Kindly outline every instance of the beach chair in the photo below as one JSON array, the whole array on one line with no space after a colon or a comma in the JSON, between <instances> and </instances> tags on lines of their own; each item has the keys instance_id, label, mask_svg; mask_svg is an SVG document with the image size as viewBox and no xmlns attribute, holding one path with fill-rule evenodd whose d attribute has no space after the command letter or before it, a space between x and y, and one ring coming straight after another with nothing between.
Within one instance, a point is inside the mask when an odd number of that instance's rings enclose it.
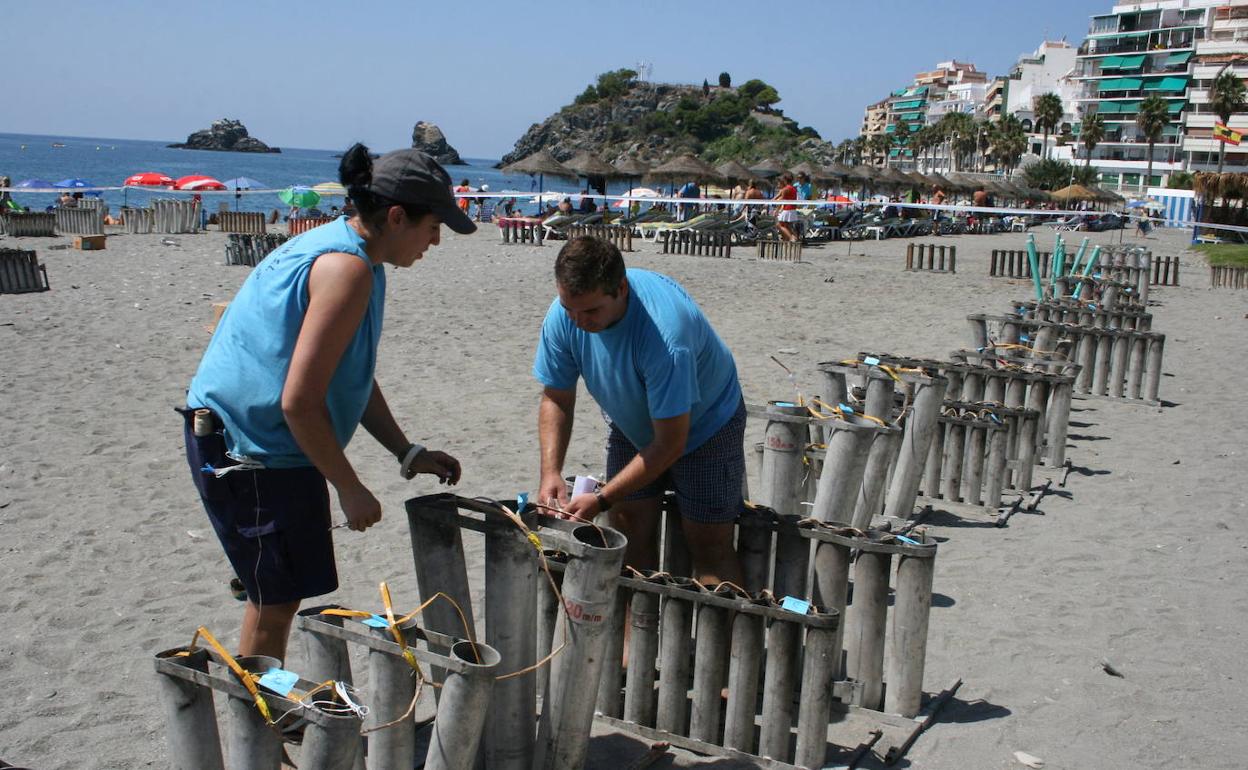
<instances>
[{"instance_id":1,"label":"beach chair","mask_svg":"<svg viewBox=\"0 0 1248 770\"><path fill-rule=\"evenodd\" d=\"M480 204L478 212L478 222L488 223L493 221L494 212L497 204L497 199L491 198L487 198Z\"/></svg>"}]
</instances>

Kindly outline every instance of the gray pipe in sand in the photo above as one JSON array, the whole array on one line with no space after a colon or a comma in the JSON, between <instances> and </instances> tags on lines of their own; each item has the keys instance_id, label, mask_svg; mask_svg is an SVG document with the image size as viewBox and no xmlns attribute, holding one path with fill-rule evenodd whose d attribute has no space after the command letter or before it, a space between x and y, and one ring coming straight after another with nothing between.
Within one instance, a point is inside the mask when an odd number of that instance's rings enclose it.
<instances>
[{"instance_id":1,"label":"gray pipe in sand","mask_svg":"<svg viewBox=\"0 0 1248 770\"><path fill-rule=\"evenodd\" d=\"M888 686L883 711L909 718L915 717L920 709L931 603L936 545L932 545L932 557L902 555L898 557L896 590L890 646Z\"/></svg>"},{"instance_id":2,"label":"gray pipe in sand","mask_svg":"<svg viewBox=\"0 0 1248 770\"><path fill-rule=\"evenodd\" d=\"M416 672L404 657L370 647L367 653L369 669L370 710L366 720L367 726L371 729L398 719L407 712L416 694L418 682ZM416 723L410 718L398 724L369 734L367 762L370 770L413 766L416 755ZM409 645L409 634L418 628L417 618L413 618L399 627ZM370 628L369 634L393 642L393 636L388 628Z\"/></svg>"},{"instance_id":3,"label":"gray pipe in sand","mask_svg":"<svg viewBox=\"0 0 1248 770\"><path fill-rule=\"evenodd\" d=\"M944 377L911 375L906 378L913 390L911 410L905 421L905 428L901 442L901 449L885 503L885 515L901 519L909 519L914 511L914 504L932 436L936 429L941 405L946 391L947 381Z\"/></svg>"},{"instance_id":4,"label":"gray pipe in sand","mask_svg":"<svg viewBox=\"0 0 1248 770\"><path fill-rule=\"evenodd\" d=\"M848 612L845 644L847 655L847 676L862 683L860 706L879 711L883 693L884 646L891 554L864 550L860 552L856 561L853 600Z\"/></svg>"},{"instance_id":5,"label":"gray pipe in sand","mask_svg":"<svg viewBox=\"0 0 1248 770\"><path fill-rule=\"evenodd\" d=\"M728 693L723 746L753 754L756 709L760 668L762 660L765 619L759 615L738 611L733 617L728 680Z\"/></svg>"},{"instance_id":6,"label":"gray pipe in sand","mask_svg":"<svg viewBox=\"0 0 1248 770\"><path fill-rule=\"evenodd\" d=\"M799 623L772 619L767 630L767 657L763 688L762 723L760 736L759 755L783 762L789 761L790 740L793 713L793 696L798 674L798 651L800 646L802 629Z\"/></svg>"},{"instance_id":7,"label":"gray pipe in sand","mask_svg":"<svg viewBox=\"0 0 1248 770\"><path fill-rule=\"evenodd\" d=\"M696 608L697 626L695 645L693 690L689 737L716 745L720 744L719 722L720 718L721 693L726 681L727 660L724 654L729 648L728 609L708 604L697 604Z\"/></svg>"},{"instance_id":8,"label":"gray pipe in sand","mask_svg":"<svg viewBox=\"0 0 1248 770\"><path fill-rule=\"evenodd\" d=\"M448 656L459 660L463 665L463 670L448 673L444 682L424 766L425 770L471 770L475 764L500 660L498 652L488 645L460 641L454 644ZM407 768L411 765L394 765L389 767Z\"/></svg>"},{"instance_id":9,"label":"gray pipe in sand","mask_svg":"<svg viewBox=\"0 0 1248 770\"><path fill-rule=\"evenodd\" d=\"M689 669L692 630L693 604L691 600L679 599L673 596L666 596L663 601L660 623L660 679L656 721L656 729L675 734L685 735L688 709ZM677 581L690 586L692 580Z\"/></svg>"},{"instance_id":10,"label":"gray pipe in sand","mask_svg":"<svg viewBox=\"0 0 1248 770\"><path fill-rule=\"evenodd\" d=\"M652 728L655 724L655 699L656 663L658 651L659 627L659 594L636 590L632 595L629 617L631 627L624 707L624 720Z\"/></svg>"},{"instance_id":11,"label":"gray pipe in sand","mask_svg":"<svg viewBox=\"0 0 1248 770\"><path fill-rule=\"evenodd\" d=\"M224 766L216 717L211 689L170 674L158 673L157 684L166 718L169 765L176 770L223 770ZM183 650L172 650L157 656L160 661L208 674L208 651L201 648L182 655Z\"/></svg>"},{"instance_id":12,"label":"gray pipe in sand","mask_svg":"<svg viewBox=\"0 0 1248 770\"><path fill-rule=\"evenodd\" d=\"M227 753L229 770L275 770L280 766L282 751L282 742L278 732L265 721L252 698L231 695L226 698L226 734L230 749ZM281 660L266 656L243 656L235 660L247 672L260 674L272 668L281 666ZM276 719L280 714L272 714Z\"/></svg>"},{"instance_id":13,"label":"gray pipe in sand","mask_svg":"<svg viewBox=\"0 0 1248 770\"><path fill-rule=\"evenodd\" d=\"M486 514L488 524L485 534L485 640L499 654L498 674L503 675L530 668L538 660L536 627L538 591L553 595L544 578L539 582L539 561L533 545L518 527L501 515ZM492 726L484 738L484 767L502 770L529 770L532 764L535 741L535 722L537 674L530 673L496 681L488 706L488 723Z\"/></svg>"},{"instance_id":14,"label":"gray pipe in sand","mask_svg":"<svg viewBox=\"0 0 1248 770\"><path fill-rule=\"evenodd\" d=\"M796 747L794 762L798 766L816 768L823 767L827 751L827 730L830 717L833 683L838 672L840 654L838 624L836 628L811 627L807 631L804 647Z\"/></svg>"}]
</instances>

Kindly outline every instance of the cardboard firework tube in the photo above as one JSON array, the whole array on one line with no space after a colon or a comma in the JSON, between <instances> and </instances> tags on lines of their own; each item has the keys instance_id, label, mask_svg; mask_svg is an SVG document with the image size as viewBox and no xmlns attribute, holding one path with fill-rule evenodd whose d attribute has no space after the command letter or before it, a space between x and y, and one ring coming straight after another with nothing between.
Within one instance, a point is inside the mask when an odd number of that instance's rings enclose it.
<instances>
[{"instance_id":1,"label":"cardboard firework tube","mask_svg":"<svg viewBox=\"0 0 1248 770\"><path fill-rule=\"evenodd\" d=\"M230 770L272 770L279 767L281 761L282 745L280 734L267 723L251 697L239 697L231 695L226 700L226 734L231 748L227 753L230 759ZM245 656L235 659L246 671L258 674L282 665L280 660L266 656Z\"/></svg>"},{"instance_id":2,"label":"cardboard firework tube","mask_svg":"<svg viewBox=\"0 0 1248 770\"><path fill-rule=\"evenodd\" d=\"M1032 346L1034 350L1034 355L1048 354L1052 353L1055 347L1056 337L1056 327L1051 325L1047 325L1042 327L1038 330Z\"/></svg>"},{"instance_id":3,"label":"cardboard firework tube","mask_svg":"<svg viewBox=\"0 0 1248 770\"><path fill-rule=\"evenodd\" d=\"M826 394L826 403L834 405L847 402L849 391L845 373L842 367L833 368L821 368L820 370L823 375L823 389Z\"/></svg>"},{"instance_id":4,"label":"cardboard firework tube","mask_svg":"<svg viewBox=\"0 0 1248 770\"><path fill-rule=\"evenodd\" d=\"M972 347L977 350L982 350L986 348L988 343L988 335L987 322L986 318L976 315L972 315L967 318L970 328L972 343Z\"/></svg>"},{"instance_id":5,"label":"cardboard firework tube","mask_svg":"<svg viewBox=\"0 0 1248 770\"><path fill-rule=\"evenodd\" d=\"M166 718L169 765L177 770L223 770L224 766L218 729L211 688L158 671L157 684ZM208 672L208 651L201 648L182 655L184 649L171 650L156 655L159 660L205 674Z\"/></svg>"},{"instance_id":6,"label":"cardboard firework tube","mask_svg":"<svg viewBox=\"0 0 1248 770\"><path fill-rule=\"evenodd\" d=\"M796 529L797 515L782 516L782 526L776 531L776 547L773 583L773 591L778 597L791 596L802 598L807 594L807 573L810 559L811 541L801 535Z\"/></svg>"},{"instance_id":7,"label":"cardboard firework tube","mask_svg":"<svg viewBox=\"0 0 1248 770\"><path fill-rule=\"evenodd\" d=\"M906 427L901 440L901 448L886 499L884 515L907 520L913 513L914 503L932 437L937 427L940 409L946 390L947 380L940 376L911 378L911 384L914 390L910 414L906 417Z\"/></svg>"},{"instance_id":8,"label":"cardboard firework tube","mask_svg":"<svg viewBox=\"0 0 1248 770\"><path fill-rule=\"evenodd\" d=\"M1003 426L999 429L988 431L988 453L984 468L983 498L982 502L986 507L995 508L1000 507L1004 483L1004 478L1006 465L1009 433L1007 428Z\"/></svg>"},{"instance_id":9,"label":"cardboard firework tube","mask_svg":"<svg viewBox=\"0 0 1248 770\"><path fill-rule=\"evenodd\" d=\"M890 421L894 398L894 391L893 380L885 373L873 368L867 370L865 400L864 407L866 414L886 421Z\"/></svg>"},{"instance_id":10,"label":"cardboard firework tube","mask_svg":"<svg viewBox=\"0 0 1248 770\"><path fill-rule=\"evenodd\" d=\"M1149 336L1148 341L1147 368L1147 375L1145 399L1150 402L1159 402L1159 387L1162 371L1162 364L1164 348L1165 335L1159 333Z\"/></svg>"},{"instance_id":11,"label":"cardboard firework tube","mask_svg":"<svg viewBox=\"0 0 1248 770\"><path fill-rule=\"evenodd\" d=\"M306 631L301 634L305 656L305 676L312 681L323 682L331 680L349 683L354 681L350 664L348 646L346 640ZM357 770L364 770L364 741L357 728L355 740L357 745L354 754L346 764L340 766L354 765ZM337 616L320 616L320 608L312 608L300 611L300 615L317 615L319 620L341 628L344 624L344 618Z\"/></svg>"},{"instance_id":12,"label":"cardboard firework tube","mask_svg":"<svg viewBox=\"0 0 1248 770\"><path fill-rule=\"evenodd\" d=\"M885 494L887 490L887 474L903 438L903 431L899 428L892 427L878 431L868 450L855 505L848 523L860 529L868 527L873 517L883 512Z\"/></svg>"},{"instance_id":13,"label":"cardboard firework tube","mask_svg":"<svg viewBox=\"0 0 1248 770\"><path fill-rule=\"evenodd\" d=\"M821 521L849 523L854 520L854 505L864 481L864 472L868 464L870 448L884 429L865 418L851 416L844 420L833 420L825 422L826 452L810 516Z\"/></svg>"},{"instance_id":14,"label":"cardboard firework tube","mask_svg":"<svg viewBox=\"0 0 1248 770\"><path fill-rule=\"evenodd\" d=\"M941 474L945 441L949 425L938 423L930 445L921 488L922 493L930 497L938 497L940 494Z\"/></svg>"},{"instance_id":15,"label":"cardboard firework tube","mask_svg":"<svg viewBox=\"0 0 1248 770\"><path fill-rule=\"evenodd\" d=\"M1092 390L1093 394L1103 396L1108 394L1109 379L1111 355L1114 341L1114 332L1102 329L1097 335L1098 341Z\"/></svg>"},{"instance_id":16,"label":"cardboard firework tube","mask_svg":"<svg viewBox=\"0 0 1248 770\"><path fill-rule=\"evenodd\" d=\"M1072 397L1072 385L1065 381L1054 383L1051 388L1050 408L1046 416L1048 423L1047 427L1049 452L1048 461L1052 467L1062 467L1066 461L1065 457Z\"/></svg>"},{"instance_id":17,"label":"cardboard firework tube","mask_svg":"<svg viewBox=\"0 0 1248 770\"><path fill-rule=\"evenodd\" d=\"M619 718L623 715L623 693L621 687L621 679L623 672L624 635L622 631L625 623L630 623L630 590L617 586L611 616L616 622L618 633L608 634L604 645L602 672L599 682L595 710L608 717Z\"/></svg>"},{"instance_id":18,"label":"cardboard firework tube","mask_svg":"<svg viewBox=\"0 0 1248 770\"><path fill-rule=\"evenodd\" d=\"M798 675L798 653L801 641L801 627L799 623L772 619L767 631L767 657L763 688L762 725L760 735L759 755L784 762L788 762L791 730L793 720L793 695Z\"/></svg>"},{"instance_id":19,"label":"cardboard firework tube","mask_svg":"<svg viewBox=\"0 0 1248 770\"><path fill-rule=\"evenodd\" d=\"M964 375L960 392L960 400L970 403L978 402L983 400L984 385L983 380L984 376L981 372L971 371Z\"/></svg>"},{"instance_id":20,"label":"cardboard firework tube","mask_svg":"<svg viewBox=\"0 0 1248 770\"><path fill-rule=\"evenodd\" d=\"M749 753L753 753L756 706L762 657L765 620L763 616L738 611L733 618L730 657L728 676L728 701L726 713L723 746Z\"/></svg>"},{"instance_id":21,"label":"cardboard firework tube","mask_svg":"<svg viewBox=\"0 0 1248 770\"><path fill-rule=\"evenodd\" d=\"M815 558L813 596L816 605L826 608L828 612L836 612L840 619L836 628L837 674L839 678L841 660L840 653L844 631L851 559L850 547L839 543L820 541L816 545Z\"/></svg>"},{"instance_id":22,"label":"cardboard firework tube","mask_svg":"<svg viewBox=\"0 0 1248 770\"><path fill-rule=\"evenodd\" d=\"M533 546L522 532L499 514L485 533L485 642L500 655L499 675L503 675L529 668L537 662L537 592L553 595L544 579L539 583L539 565ZM488 720L491 727L484 740L484 762L486 767L504 770L530 770L534 753L537 674L531 673L496 681L488 706Z\"/></svg>"},{"instance_id":23,"label":"cardboard firework tube","mask_svg":"<svg viewBox=\"0 0 1248 770\"><path fill-rule=\"evenodd\" d=\"M558 599L551 587L544 572L541 577L541 590L537 591L536 606L537 625L536 638L536 655L539 659L544 658L552 652L556 645L554 635L558 614ZM550 667L548 663L537 670L536 687L536 694L544 700L548 689ZM564 559L563 555L546 549L543 554L548 561ZM563 570L551 571L556 586L562 586ZM562 644L561 636L558 644Z\"/></svg>"},{"instance_id":24,"label":"cardboard firework tube","mask_svg":"<svg viewBox=\"0 0 1248 770\"><path fill-rule=\"evenodd\" d=\"M352 767L360 753L360 739L361 719L355 712L341 713L328 713L314 703L310 707L315 711L308 719L299 756L299 767L305 770L335 770Z\"/></svg>"},{"instance_id":25,"label":"cardboard firework tube","mask_svg":"<svg viewBox=\"0 0 1248 770\"><path fill-rule=\"evenodd\" d=\"M1076 360L1081 368L1076 380L1076 389L1081 393L1092 393L1095 365L1099 343L1099 335L1089 327L1084 327L1080 336L1079 346L1076 353Z\"/></svg>"},{"instance_id":26,"label":"cardboard firework tube","mask_svg":"<svg viewBox=\"0 0 1248 770\"><path fill-rule=\"evenodd\" d=\"M1039 453L1048 446L1051 438L1048 434L1048 423L1047 419L1050 388L1049 383L1044 380L1037 379L1032 382L1028 394L1027 408L1037 411L1038 415L1035 432L1035 446L1038 457L1048 457Z\"/></svg>"},{"instance_id":27,"label":"cardboard firework tube","mask_svg":"<svg viewBox=\"0 0 1248 770\"><path fill-rule=\"evenodd\" d=\"M726 681L727 660L723 652L729 649L730 632L727 609L709 604L698 604L696 608L697 628L695 645L693 690L689 737L718 745L720 741L720 717L721 693Z\"/></svg>"},{"instance_id":28,"label":"cardboard firework tube","mask_svg":"<svg viewBox=\"0 0 1248 770\"><path fill-rule=\"evenodd\" d=\"M1127 374L1127 369L1129 350L1131 340L1135 335L1120 330L1116 335L1113 346L1111 364L1109 375L1109 396L1116 398L1122 398L1124 394L1124 387Z\"/></svg>"},{"instance_id":29,"label":"cardboard firework tube","mask_svg":"<svg viewBox=\"0 0 1248 770\"><path fill-rule=\"evenodd\" d=\"M891 554L863 550L856 560L853 603L849 608L845 638L847 657L847 676L862 684L859 706L875 710L880 709L883 691L884 648Z\"/></svg>"},{"instance_id":30,"label":"cardboard firework tube","mask_svg":"<svg viewBox=\"0 0 1248 770\"><path fill-rule=\"evenodd\" d=\"M459 641L452 646L449 656L459 660L465 666L463 670L449 673L445 679L424 767L428 770L470 770L474 767L500 660L498 652L488 645ZM389 765L388 767L406 768L411 765Z\"/></svg>"},{"instance_id":31,"label":"cardboard firework tube","mask_svg":"<svg viewBox=\"0 0 1248 770\"><path fill-rule=\"evenodd\" d=\"M471 597L456 504L451 500L424 498L415 498L407 501L406 505L418 590L425 601L440 592L450 597L463 611L463 621L450 601L440 600L432 602L421 614L423 626L429 630L459 638L475 638ZM441 667L432 667L432 677L436 683L442 681L443 673ZM447 654L448 650L432 645L429 649L440 654Z\"/></svg>"},{"instance_id":32,"label":"cardboard firework tube","mask_svg":"<svg viewBox=\"0 0 1248 770\"><path fill-rule=\"evenodd\" d=\"M967 428L968 436L966 444L966 456L963 463L964 499L967 503L975 505L981 504L982 494L982 482L984 467L987 428L981 420L975 420L969 424Z\"/></svg>"},{"instance_id":33,"label":"cardboard firework tube","mask_svg":"<svg viewBox=\"0 0 1248 770\"><path fill-rule=\"evenodd\" d=\"M664 535L663 554L663 569L670 574L685 577L691 576L692 570L692 559L684 534L681 515L675 504L674 500L669 499L665 502L663 514L663 531Z\"/></svg>"},{"instance_id":34,"label":"cardboard firework tube","mask_svg":"<svg viewBox=\"0 0 1248 770\"><path fill-rule=\"evenodd\" d=\"M823 767L827 751L827 732L830 716L833 683L838 673L840 653L838 629L811 627L807 632L804 647L796 747L794 763L799 766L816 768Z\"/></svg>"},{"instance_id":35,"label":"cardboard firework tube","mask_svg":"<svg viewBox=\"0 0 1248 770\"><path fill-rule=\"evenodd\" d=\"M534 769L561 770L583 767L585 759L607 634L619 632L611 616L617 579L622 566L626 537L612 528L583 525L572 530L571 536L579 545L578 553L570 553L562 588L564 606L557 619L556 638L561 639L560 627L567 629L568 647L551 661L548 697L544 700L535 755Z\"/></svg>"},{"instance_id":36,"label":"cardboard firework tube","mask_svg":"<svg viewBox=\"0 0 1248 770\"><path fill-rule=\"evenodd\" d=\"M745 583L744 588L751 593L759 591L767 586L772 559L772 530L760 515L743 515L739 518L737 548L744 575Z\"/></svg>"},{"instance_id":37,"label":"cardboard firework tube","mask_svg":"<svg viewBox=\"0 0 1248 770\"><path fill-rule=\"evenodd\" d=\"M1005 386L1005 382L1003 378L998 376L985 375L984 394L983 400L990 403L999 404L1004 403Z\"/></svg>"},{"instance_id":38,"label":"cardboard firework tube","mask_svg":"<svg viewBox=\"0 0 1248 770\"><path fill-rule=\"evenodd\" d=\"M1148 347L1148 338L1142 335L1138 335L1132 338L1129 368L1129 397L1137 400L1141 398L1146 356Z\"/></svg>"},{"instance_id":39,"label":"cardboard firework tube","mask_svg":"<svg viewBox=\"0 0 1248 770\"><path fill-rule=\"evenodd\" d=\"M418 681L416 672L404 657L380 650L369 648L367 653L371 696L367 725L370 729L396 720L408 710L416 693ZM368 744L368 764L371 770L392 767L411 767L416 760L416 733L414 721L408 721L371 733ZM374 636L393 641L393 636L388 628L370 628L369 633ZM409 632L417 628L417 618L399 626L406 640Z\"/></svg>"},{"instance_id":40,"label":"cardboard firework tube","mask_svg":"<svg viewBox=\"0 0 1248 770\"><path fill-rule=\"evenodd\" d=\"M780 514L800 514L798 503L799 492L801 488L806 441L806 425L802 422L779 420L769 420L766 427L763 454L760 497L762 502ZM767 408L768 413L792 417L804 416L807 412L806 408L783 402L771 402Z\"/></svg>"},{"instance_id":41,"label":"cardboard firework tube","mask_svg":"<svg viewBox=\"0 0 1248 770\"><path fill-rule=\"evenodd\" d=\"M895 603L890 641L889 680L883 711L909 718L915 717L920 708L930 612L935 557L901 555L898 559Z\"/></svg>"},{"instance_id":42,"label":"cardboard firework tube","mask_svg":"<svg viewBox=\"0 0 1248 770\"><path fill-rule=\"evenodd\" d=\"M624 708L624 719L643 726L653 727L655 723L655 699L656 663L658 651L659 613L659 594L638 590L632 594L629 618L631 628Z\"/></svg>"},{"instance_id":43,"label":"cardboard firework tube","mask_svg":"<svg viewBox=\"0 0 1248 770\"><path fill-rule=\"evenodd\" d=\"M660 640L660 679L656 721L656 729L675 734L685 734L688 708L689 667L692 629L693 604L691 600L679 599L673 596L666 596L662 601Z\"/></svg>"},{"instance_id":44,"label":"cardboard firework tube","mask_svg":"<svg viewBox=\"0 0 1248 770\"><path fill-rule=\"evenodd\" d=\"M962 499L960 491L967 429L966 422L962 420L955 420L947 424L947 436L944 449L942 474L943 482L943 498L951 502L957 502Z\"/></svg>"}]
</instances>

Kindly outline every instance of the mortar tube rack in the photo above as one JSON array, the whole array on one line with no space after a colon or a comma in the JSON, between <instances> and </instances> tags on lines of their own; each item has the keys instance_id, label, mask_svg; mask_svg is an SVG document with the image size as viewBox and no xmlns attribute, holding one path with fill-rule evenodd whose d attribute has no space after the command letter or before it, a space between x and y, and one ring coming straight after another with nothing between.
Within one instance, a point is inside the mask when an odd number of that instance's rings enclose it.
<instances>
[{"instance_id":1,"label":"mortar tube rack","mask_svg":"<svg viewBox=\"0 0 1248 770\"><path fill-rule=\"evenodd\" d=\"M1061 324L1092 326L1104 328L1121 328L1130 330L1149 331L1152 327L1152 314L1145 311L1121 306L1107 310L1097 304L1065 299L1039 303L1032 301L1017 301L1012 304L1016 315L1025 320Z\"/></svg>"},{"instance_id":2,"label":"mortar tube rack","mask_svg":"<svg viewBox=\"0 0 1248 770\"><path fill-rule=\"evenodd\" d=\"M1029 418L1034 422L1037 416L1035 410L1006 410L990 404L946 401L943 405L939 431L929 453L919 502L966 517L977 518L1002 526L1021 504L1023 493L1016 491L1006 500L1007 472L1010 462L1011 439L1017 440L1023 420Z\"/></svg>"}]
</instances>

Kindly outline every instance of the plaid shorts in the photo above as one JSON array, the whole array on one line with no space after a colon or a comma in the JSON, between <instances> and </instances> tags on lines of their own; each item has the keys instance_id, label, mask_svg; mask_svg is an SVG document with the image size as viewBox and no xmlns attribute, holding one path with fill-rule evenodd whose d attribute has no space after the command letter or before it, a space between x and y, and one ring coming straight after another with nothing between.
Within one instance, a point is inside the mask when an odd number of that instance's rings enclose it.
<instances>
[{"instance_id":1,"label":"plaid shorts","mask_svg":"<svg viewBox=\"0 0 1248 770\"><path fill-rule=\"evenodd\" d=\"M696 449L679 458L664 474L647 486L627 496L624 500L636 500L661 496L667 490L673 490L682 517L700 523L730 523L736 520L743 506L742 488L745 473L744 440L746 409L743 401L728 422ZM638 454L638 450L612 422L607 443L607 479L612 478Z\"/></svg>"}]
</instances>

